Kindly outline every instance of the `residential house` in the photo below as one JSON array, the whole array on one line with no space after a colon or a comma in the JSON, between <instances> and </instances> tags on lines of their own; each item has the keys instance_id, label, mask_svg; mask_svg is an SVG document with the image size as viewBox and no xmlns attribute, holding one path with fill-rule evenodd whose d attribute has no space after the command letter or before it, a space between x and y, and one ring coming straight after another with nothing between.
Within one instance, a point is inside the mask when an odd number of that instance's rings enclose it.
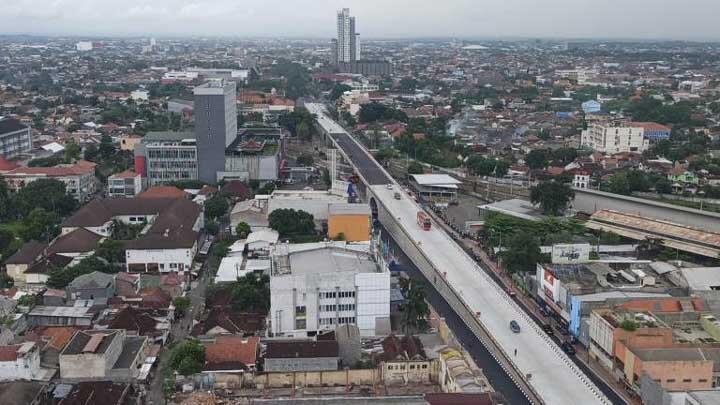
<instances>
[{"instance_id":1,"label":"residential house","mask_svg":"<svg viewBox=\"0 0 720 405\"><path fill-rule=\"evenodd\" d=\"M0 346L0 381L31 380L38 378L40 375L40 352L38 346L33 342L26 342L18 345Z\"/></svg>"},{"instance_id":2,"label":"residential house","mask_svg":"<svg viewBox=\"0 0 720 405\"><path fill-rule=\"evenodd\" d=\"M204 225L204 217L201 207L186 199L164 198L102 198L94 200L84 206L62 224L62 234L82 228L102 236L110 236L114 220L130 225L149 224L137 238L124 242L126 253L126 265L129 272L139 273L150 272L190 272L197 249L199 232Z\"/></svg>"},{"instance_id":3,"label":"residential house","mask_svg":"<svg viewBox=\"0 0 720 405\"><path fill-rule=\"evenodd\" d=\"M140 275L126 272L121 272L116 275L115 283L116 285L116 294L120 296L131 296L135 295L139 292L140 286Z\"/></svg>"},{"instance_id":4,"label":"residential house","mask_svg":"<svg viewBox=\"0 0 720 405\"><path fill-rule=\"evenodd\" d=\"M669 171L668 176L668 180L673 183L677 183L682 186L689 185L699 185L699 180L698 176L694 173L681 166L677 166Z\"/></svg>"},{"instance_id":5,"label":"residential house","mask_svg":"<svg viewBox=\"0 0 720 405\"><path fill-rule=\"evenodd\" d=\"M73 385L69 392L59 401L58 405L83 405L92 404L115 405L129 405L139 403L138 394L132 384L113 381L84 381Z\"/></svg>"},{"instance_id":6,"label":"residential house","mask_svg":"<svg viewBox=\"0 0 720 405\"><path fill-rule=\"evenodd\" d=\"M108 329L101 330L85 330L76 332L59 356L60 376L64 379L95 379L132 380L138 376L140 367L144 362L147 352L147 338L142 336L128 336L124 330Z\"/></svg>"},{"instance_id":7,"label":"residential house","mask_svg":"<svg viewBox=\"0 0 720 405\"><path fill-rule=\"evenodd\" d=\"M91 300L101 298L109 298L115 295L115 276L110 274L95 271L90 273L81 275L77 277L66 287L68 295L72 300Z\"/></svg>"},{"instance_id":8,"label":"residential house","mask_svg":"<svg viewBox=\"0 0 720 405\"><path fill-rule=\"evenodd\" d=\"M382 380L389 384L393 382L400 382L404 384L413 383L428 383L435 375L435 364L425 356L422 344L418 338L413 336L406 336L399 338L394 335L390 335L382 341L383 353L379 356L380 364L380 371L382 375Z\"/></svg>"},{"instance_id":9,"label":"residential house","mask_svg":"<svg viewBox=\"0 0 720 405\"><path fill-rule=\"evenodd\" d=\"M75 306L71 307L65 306L54 307L50 306L35 306L27 315L27 325L31 326L85 326L89 327L96 316L95 312L91 311L91 307L83 306Z\"/></svg>"},{"instance_id":10,"label":"residential house","mask_svg":"<svg viewBox=\"0 0 720 405\"><path fill-rule=\"evenodd\" d=\"M338 345L336 341L268 341L267 348L264 360L264 372L295 372L318 371L332 371L337 370L339 359Z\"/></svg>"},{"instance_id":11,"label":"residential house","mask_svg":"<svg viewBox=\"0 0 720 405\"><path fill-rule=\"evenodd\" d=\"M229 308L217 307L212 307L208 313L206 319L200 321L193 326L191 333L192 336L214 336L230 334L234 335L247 336L254 335L263 330L265 326L265 314L257 313L241 313L234 311Z\"/></svg>"},{"instance_id":12,"label":"residential house","mask_svg":"<svg viewBox=\"0 0 720 405\"><path fill-rule=\"evenodd\" d=\"M77 331L84 328L73 326L41 326L29 330L26 334L26 340L35 342L40 349L40 362L42 367L55 369L59 368L59 354L64 348Z\"/></svg>"},{"instance_id":13,"label":"residential house","mask_svg":"<svg viewBox=\"0 0 720 405\"><path fill-rule=\"evenodd\" d=\"M256 364L258 355L260 338L254 336L246 337L230 335L228 336L217 336L213 343L205 344L205 364L203 368L203 373L231 373L254 372L256 368Z\"/></svg>"}]
</instances>

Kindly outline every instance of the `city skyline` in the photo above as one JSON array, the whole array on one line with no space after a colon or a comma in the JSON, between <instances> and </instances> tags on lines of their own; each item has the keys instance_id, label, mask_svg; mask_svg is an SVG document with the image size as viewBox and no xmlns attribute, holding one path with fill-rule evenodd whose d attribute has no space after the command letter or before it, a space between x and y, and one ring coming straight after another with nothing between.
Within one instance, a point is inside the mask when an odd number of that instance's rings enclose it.
<instances>
[{"instance_id":1,"label":"city skyline","mask_svg":"<svg viewBox=\"0 0 720 405\"><path fill-rule=\"evenodd\" d=\"M329 0L312 1L302 0L290 3L274 0L260 4L243 1L213 0L158 0L150 6L139 0L94 2L87 0L57 0L50 3L40 0L19 0L4 7L4 13L0 18L1 34L97 36L206 36L237 37L334 38L335 10L350 8L354 16L363 21L362 33L365 39L440 38L506 38L637 39L642 40L665 39L715 41L720 39L720 29L713 20L720 12L720 4L709 0L690 0L691 4L667 14L667 8L674 4L667 0L639 0L623 5L620 13L618 2L597 3L589 1L554 0L540 4L528 0L490 1L453 0L439 7L429 1L412 2L407 0L394 1L391 6L377 0L362 2L354 0L340 2ZM106 19L109 12L114 18Z\"/></svg>"}]
</instances>

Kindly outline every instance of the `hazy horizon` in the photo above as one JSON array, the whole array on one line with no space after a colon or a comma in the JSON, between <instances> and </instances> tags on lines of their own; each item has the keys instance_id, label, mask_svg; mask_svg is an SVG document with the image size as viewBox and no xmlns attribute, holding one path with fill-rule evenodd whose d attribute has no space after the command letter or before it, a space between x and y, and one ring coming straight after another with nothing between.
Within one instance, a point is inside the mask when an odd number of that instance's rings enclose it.
<instances>
[{"instance_id":1,"label":"hazy horizon","mask_svg":"<svg viewBox=\"0 0 720 405\"><path fill-rule=\"evenodd\" d=\"M720 12L720 2L713 0L690 0L680 6L669 0L596 1L584 0L549 0L540 3L530 0L450 0L439 5L429 0L360 1L312 0L266 0L261 4L244 0L156 0L151 4L138 0L17 0L5 6L0 18L0 35L38 35L59 36L186 37L197 36L251 38L329 39L335 35L335 11L348 6L358 22L358 32L367 39L460 38L482 40L513 38L628 40L671 40L720 41L720 26L715 21Z\"/></svg>"}]
</instances>

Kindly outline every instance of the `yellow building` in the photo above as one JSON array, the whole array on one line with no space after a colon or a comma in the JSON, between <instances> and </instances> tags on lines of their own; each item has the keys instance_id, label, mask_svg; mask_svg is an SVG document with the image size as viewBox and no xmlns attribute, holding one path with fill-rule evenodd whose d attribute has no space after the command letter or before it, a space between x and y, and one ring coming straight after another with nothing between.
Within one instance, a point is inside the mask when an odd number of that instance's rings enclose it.
<instances>
[{"instance_id":1,"label":"yellow building","mask_svg":"<svg viewBox=\"0 0 720 405\"><path fill-rule=\"evenodd\" d=\"M340 203L329 205L328 228L328 236L332 239L341 239L352 242L365 241L369 241L371 230L370 219L371 215L369 206L365 204L357 204Z\"/></svg>"},{"instance_id":2,"label":"yellow building","mask_svg":"<svg viewBox=\"0 0 720 405\"><path fill-rule=\"evenodd\" d=\"M120 138L120 146L121 150L126 151L134 151L136 144L140 142L142 139L142 137L134 135L127 135L129 136L124 136Z\"/></svg>"}]
</instances>

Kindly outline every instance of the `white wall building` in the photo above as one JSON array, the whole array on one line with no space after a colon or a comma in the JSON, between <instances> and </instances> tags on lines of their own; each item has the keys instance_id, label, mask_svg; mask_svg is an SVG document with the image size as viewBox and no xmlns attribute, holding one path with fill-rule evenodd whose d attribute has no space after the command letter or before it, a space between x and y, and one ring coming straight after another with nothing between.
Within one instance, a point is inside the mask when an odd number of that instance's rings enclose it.
<instances>
[{"instance_id":1,"label":"white wall building","mask_svg":"<svg viewBox=\"0 0 720 405\"><path fill-rule=\"evenodd\" d=\"M31 380L38 378L40 374L40 356L38 346L33 342L26 342L22 344L7 346L0 346L0 381Z\"/></svg>"},{"instance_id":2,"label":"white wall building","mask_svg":"<svg viewBox=\"0 0 720 405\"><path fill-rule=\"evenodd\" d=\"M362 336L374 336L390 333L390 274L382 258L373 258L368 244L348 244L344 242L322 242L317 243L290 245L278 245L273 253L270 286L271 290L271 332L277 336L298 337L315 336L318 331L334 330L337 325L348 324L357 325Z\"/></svg>"},{"instance_id":3,"label":"white wall building","mask_svg":"<svg viewBox=\"0 0 720 405\"><path fill-rule=\"evenodd\" d=\"M634 152L641 153L649 148L649 140L644 137L644 127L629 127L620 125L600 124L593 124L586 130L582 131L581 140L581 145L586 146L596 151L608 154L612 154L624 152Z\"/></svg>"},{"instance_id":4,"label":"white wall building","mask_svg":"<svg viewBox=\"0 0 720 405\"><path fill-rule=\"evenodd\" d=\"M81 41L76 43L76 50L79 51L91 51L93 48L93 43L89 41Z\"/></svg>"}]
</instances>

